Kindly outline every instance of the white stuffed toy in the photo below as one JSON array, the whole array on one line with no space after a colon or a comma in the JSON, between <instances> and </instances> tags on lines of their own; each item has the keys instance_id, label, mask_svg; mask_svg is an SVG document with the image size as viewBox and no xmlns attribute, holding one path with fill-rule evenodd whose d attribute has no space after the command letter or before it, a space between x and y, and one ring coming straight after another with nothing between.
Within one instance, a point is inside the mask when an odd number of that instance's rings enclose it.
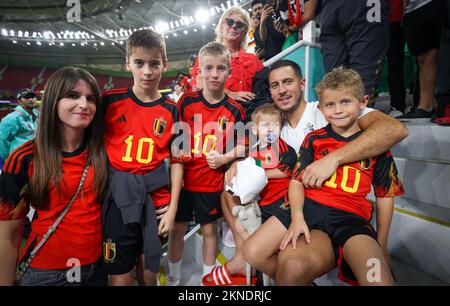
<instances>
[{"instance_id":1,"label":"white stuffed toy","mask_svg":"<svg viewBox=\"0 0 450 306\"><path fill-rule=\"evenodd\" d=\"M255 200L259 200L259 194L264 188L267 185L268 181L265 171L263 168L257 165L257 160L249 157L244 160L237 163L237 171L236 176L232 178L231 182L231 186L226 185L226 190L235 196L239 197L242 204L246 204L251 202Z\"/></svg>"},{"instance_id":2,"label":"white stuffed toy","mask_svg":"<svg viewBox=\"0 0 450 306\"><path fill-rule=\"evenodd\" d=\"M260 227L261 223L261 212L259 207L256 201L254 201L247 205L238 205L232 208L232 213L235 217L239 216L242 224L249 234L250 235Z\"/></svg>"}]
</instances>

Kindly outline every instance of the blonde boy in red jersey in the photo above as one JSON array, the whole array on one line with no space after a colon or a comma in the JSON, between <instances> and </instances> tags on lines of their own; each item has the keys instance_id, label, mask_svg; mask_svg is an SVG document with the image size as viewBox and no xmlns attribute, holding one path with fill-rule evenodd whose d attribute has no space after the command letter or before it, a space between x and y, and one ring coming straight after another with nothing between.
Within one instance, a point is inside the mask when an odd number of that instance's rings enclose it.
<instances>
[{"instance_id":1,"label":"blonde boy in red jersey","mask_svg":"<svg viewBox=\"0 0 450 306\"><path fill-rule=\"evenodd\" d=\"M291 206L292 223L280 247L276 277L276 282L281 285L308 285L317 277L327 272L337 265L339 269L339 278L351 284L372 285L393 285L393 277L390 270L387 250L388 236L393 210L393 197L404 193L392 155L389 151L372 158L339 166L334 174L318 189L304 189L302 181L305 168L314 161L322 158L361 135L357 120L360 112L366 105L369 97L364 95L364 86L360 77L356 71L340 67L330 71L316 87L319 98L319 107L330 124L323 128L309 133L304 140L300 150L298 162L289 187L289 199ZM377 220L377 232L370 223L373 207L366 197L371 189L372 184L376 198ZM377 270L373 278L370 271L374 266Z\"/></svg>"},{"instance_id":2,"label":"blonde boy in red jersey","mask_svg":"<svg viewBox=\"0 0 450 306\"><path fill-rule=\"evenodd\" d=\"M233 146L229 153L225 151L228 143L234 139L234 124L243 121L246 114L240 105L225 94L225 83L230 74L231 56L227 48L218 42L210 42L199 51L200 73L203 79L204 89L199 92L183 94L179 102L182 119L189 125L191 132L191 158L183 163L184 167L184 184L181 192L174 230L170 233L169 244L169 262L170 274L167 280L168 285L178 285L181 278L180 272L184 243L183 238L187 228L187 222L191 221L194 213L196 223L201 224L203 239L203 274L207 274L214 268L216 249L216 220L222 216L220 205L220 196L223 190L224 173L222 166L236 158L239 148L244 154L244 145Z\"/></svg>"}]
</instances>

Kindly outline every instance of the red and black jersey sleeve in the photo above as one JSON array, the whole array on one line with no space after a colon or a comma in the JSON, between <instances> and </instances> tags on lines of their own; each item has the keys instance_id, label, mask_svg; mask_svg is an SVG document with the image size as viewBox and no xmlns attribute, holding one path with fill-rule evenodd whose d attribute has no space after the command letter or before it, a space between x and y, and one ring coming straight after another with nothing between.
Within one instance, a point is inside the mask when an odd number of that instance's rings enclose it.
<instances>
[{"instance_id":1,"label":"red and black jersey sleeve","mask_svg":"<svg viewBox=\"0 0 450 306\"><path fill-rule=\"evenodd\" d=\"M246 138L244 126L245 116L245 111L239 103L229 98L228 103L224 106L229 110L233 117L233 121L232 125L227 133L226 138L226 147L224 152L228 152L234 149L237 145L241 145L245 146L246 142Z\"/></svg>"},{"instance_id":2,"label":"red and black jersey sleeve","mask_svg":"<svg viewBox=\"0 0 450 306\"><path fill-rule=\"evenodd\" d=\"M34 148L35 146L34 141L30 140L19 147L10 154L3 166L2 173L0 176L0 220L13 220L25 218L26 215L29 209L29 203L26 203L29 177L28 170L33 157Z\"/></svg>"},{"instance_id":3,"label":"red and black jersey sleeve","mask_svg":"<svg viewBox=\"0 0 450 306\"><path fill-rule=\"evenodd\" d=\"M391 152L387 151L387 152L382 154L378 157L374 166L373 183L374 190L375 196L381 198L399 196L405 193Z\"/></svg>"},{"instance_id":4,"label":"red and black jersey sleeve","mask_svg":"<svg viewBox=\"0 0 450 306\"><path fill-rule=\"evenodd\" d=\"M294 170L297 163L297 155L294 149L291 147L284 141L280 138L279 141L279 156L278 169L282 172L290 177L293 173L293 169Z\"/></svg>"},{"instance_id":5,"label":"red and black jersey sleeve","mask_svg":"<svg viewBox=\"0 0 450 306\"><path fill-rule=\"evenodd\" d=\"M313 142L315 138L315 131L308 134L305 138L300 148L297 158L297 162L295 167L292 173L292 179L302 182L302 174L305 168L310 164L314 162L314 153Z\"/></svg>"}]
</instances>

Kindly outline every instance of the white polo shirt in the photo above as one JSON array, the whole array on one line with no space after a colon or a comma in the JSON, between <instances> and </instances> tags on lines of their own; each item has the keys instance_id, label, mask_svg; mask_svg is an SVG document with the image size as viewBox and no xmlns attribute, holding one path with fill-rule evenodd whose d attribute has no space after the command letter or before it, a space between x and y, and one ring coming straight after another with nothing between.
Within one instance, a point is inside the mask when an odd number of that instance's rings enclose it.
<instances>
[{"instance_id":1,"label":"white polo shirt","mask_svg":"<svg viewBox=\"0 0 450 306\"><path fill-rule=\"evenodd\" d=\"M314 102L307 102L307 105L296 127L292 128L286 120L282 129L280 137L290 146L295 149L296 152L299 152L300 147L306 135L310 132L321 128L327 125L328 123L322 113L318 108L318 101ZM374 110L374 109L367 107L361 111L359 118Z\"/></svg>"}]
</instances>

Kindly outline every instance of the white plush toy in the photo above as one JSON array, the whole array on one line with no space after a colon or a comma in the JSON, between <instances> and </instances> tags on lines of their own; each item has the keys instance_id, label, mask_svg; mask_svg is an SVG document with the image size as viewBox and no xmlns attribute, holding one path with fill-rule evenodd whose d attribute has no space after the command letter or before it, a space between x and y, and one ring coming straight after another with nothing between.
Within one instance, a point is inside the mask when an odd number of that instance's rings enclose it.
<instances>
[{"instance_id":1,"label":"white plush toy","mask_svg":"<svg viewBox=\"0 0 450 306\"><path fill-rule=\"evenodd\" d=\"M255 200L259 200L259 194L264 188L267 185L268 181L267 177L263 168L257 165L257 161L253 158L248 157L244 160L237 163L237 171L236 176L232 178L231 182L231 186L226 185L226 190L235 196L239 197L242 204L246 204L251 202Z\"/></svg>"},{"instance_id":2,"label":"white plush toy","mask_svg":"<svg viewBox=\"0 0 450 306\"><path fill-rule=\"evenodd\" d=\"M260 227L261 223L261 212L259 207L256 201L254 201L247 205L238 205L232 208L232 213L235 217L239 216L242 224L249 234L250 235Z\"/></svg>"}]
</instances>

